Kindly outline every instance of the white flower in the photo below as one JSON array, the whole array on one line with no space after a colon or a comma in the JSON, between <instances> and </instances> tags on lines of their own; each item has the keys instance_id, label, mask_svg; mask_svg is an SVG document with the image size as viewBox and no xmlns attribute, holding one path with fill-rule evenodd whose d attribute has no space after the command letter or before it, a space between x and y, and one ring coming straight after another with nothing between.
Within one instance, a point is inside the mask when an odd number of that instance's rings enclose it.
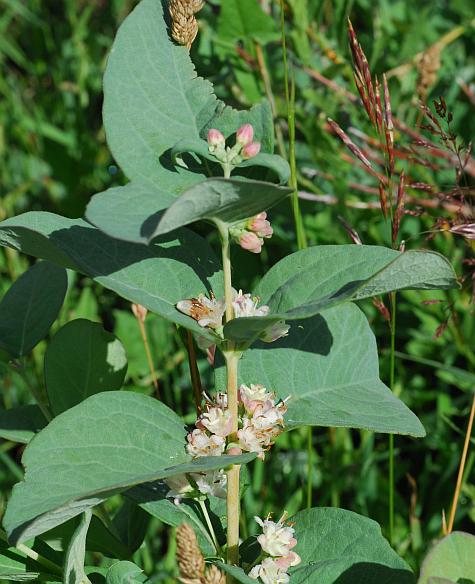
<instances>
[{"instance_id":1,"label":"white flower","mask_svg":"<svg viewBox=\"0 0 475 584\"><path fill-rule=\"evenodd\" d=\"M215 329L222 327L222 321L225 310L225 305L224 301L214 298L208 299L204 294L200 294L197 298L179 301L176 306L179 311L191 317L197 321L200 326Z\"/></svg>"},{"instance_id":2,"label":"white flower","mask_svg":"<svg viewBox=\"0 0 475 584\"><path fill-rule=\"evenodd\" d=\"M232 431L233 420L230 412L219 407L210 407L208 411L202 414L196 424L197 427L201 429L206 429L213 434L223 437L228 436Z\"/></svg>"},{"instance_id":3,"label":"white flower","mask_svg":"<svg viewBox=\"0 0 475 584\"><path fill-rule=\"evenodd\" d=\"M284 557L280 557L276 559L276 563L281 569L286 570L290 567L296 566L301 563L301 558L296 552L290 551L288 555Z\"/></svg>"},{"instance_id":4,"label":"white flower","mask_svg":"<svg viewBox=\"0 0 475 584\"><path fill-rule=\"evenodd\" d=\"M206 432L201 429L196 429L187 435L188 444L187 445L187 451L192 457L211 456L219 456L224 452L226 440L223 437L215 435L208 436Z\"/></svg>"},{"instance_id":5,"label":"white flower","mask_svg":"<svg viewBox=\"0 0 475 584\"><path fill-rule=\"evenodd\" d=\"M273 401L269 400L265 402L262 402L255 407L251 420L252 426L260 433L264 432L280 433L281 429L279 427L284 427L284 422L283 415L287 408L283 402L275 406Z\"/></svg>"},{"instance_id":6,"label":"white flower","mask_svg":"<svg viewBox=\"0 0 475 584\"><path fill-rule=\"evenodd\" d=\"M256 565L249 573L249 577L255 579L260 578L263 584L286 584L290 582L290 576L278 565L274 559L268 557L263 560L261 564Z\"/></svg>"},{"instance_id":7,"label":"white flower","mask_svg":"<svg viewBox=\"0 0 475 584\"><path fill-rule=\"evenodd\" d=\"M201 474L195 473L192 475L200 492L205 495L210 495L221 498L226 498L226 493L227 477L223 469L216 471L212 471Z\"/></svg>"},{"instance_id":8,"label":"white flower","mask_svg":"<svg viewBox=\"0 0 475 584\"><path fill-rule=\"evenodd\" d=\"M270 309L266 304L258 308L257 306L259 301L258 297L251 297L251 294L243 294L241 290L237 291L233 289L233 300L232 304L234 311L234 317L237 318L241 317L264 316L268 314Z\"/></svg>"},{"instance_id":9,"label":"white flower","mask_svg":"<svg viewBox=\"0 0 475 584\"><path fill-rule=\"evenodd\" d=\"M257 537L257 539L263 551L273 557L287 557L289 554L291 549L298 543L294 537L294 528L284 525L282 521L274 522L268 519L262 521L259 517L255 517L255 519L262 528L263 533Z\"/></svg>"},{"instance_id":10,"label":"white flower","mask_svg":"<svg viewBox=\"0 0 475 584\"><path fill-rule=\"evenodd\" d=\"M270 343L288 335L288 332L290 328L290 325L286 324L284 320L281 320L267 328L261 333L259 337L263 342Z\"/></svg>"},{"instance_id":11,"label":"white flower","mask_svg":"<svg viewBox=\"0 0 475 584\"><path fill-rule=\"evenodd\" d=\"M242 384L239 388L239 397L247 412L252 413L258 405L266 401L274 398L274 394L272 392L268 392L264 386L259 384L251 384L249 388L246 384Z\"/></svg>"},{"instance_id":12,"label":"white flower","mask_svg":"<svg viewBox=\"0 0 475 584\"><path fill-rule=\"evenodd\" d=\"M245 451L258 453L258 458L263 460L265 455L265 451L263 447L263 441L249 419L244 419L242 429L239 429L237 433L239 446Z\"/></svg>"},{"instance_id":13,"label":"white flower","mask_svg":"<svg viewBox=\"0 0 475 584\"><path fill-rule=\"evenodd\" d=\"M170 498L174 498L175 502L179 502L179 500L194 490L190 484L186 475L184 474L178 475L166 478L164 482L170 489L166 496Z\"/></svg>"}]
</instances>

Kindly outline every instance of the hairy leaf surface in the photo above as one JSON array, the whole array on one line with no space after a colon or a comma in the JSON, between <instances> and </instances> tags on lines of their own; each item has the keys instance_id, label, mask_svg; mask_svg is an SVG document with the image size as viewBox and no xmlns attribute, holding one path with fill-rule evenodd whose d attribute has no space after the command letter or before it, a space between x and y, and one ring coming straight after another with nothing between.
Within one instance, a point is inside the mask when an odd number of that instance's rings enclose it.
<instances>
[{"instance_id":1,"label":"hairy leaf surface","mask_svg":"<svg viewBox=\"0 0 475 584\"><path fill-rule=\"evenodd\" d=\"M275 265L264 277L255 291L262 301L270 306L270 316L233 319L226 325L224 331L227 338L242 341L253 340L268 326L281 319L292 320L309 318L326 309L344 302L358 300L398 290L411 289L444 289L457 286L456 276L449 262L438 253L426 251L408 251L403 253L379 246L332 245L313 247L289 255Z\"/></svg>"},{"instance_id":2,"label":"hairy leaf surface","mask_svg":"<svg viewBox=\"0 0 475 584\"><path fill-rule=\"evenodd\" d=\"M15 281L5 295L0 303L0 348L4 349L14 357L20 357L29 353L37 343L45 337L56 318L63 303L67 288L67 275L65 269L47 262L39 262L30 268Z\"/></svg>"},{"instance_id":3,"label":"hairy leaf surface","mask_svg":"<svg viewBox=\"0 0 475 584\"><path fill-rule=\"evenodd\" d=\"M282 400L289 397L286 423L289 428L308 425L361 428L379 432L408 434L415 436L425 436L424 428L416 416L379 380L379 367L376 341L365 316L356 305L349 303L325 311L320 315L301 321L292 321L289 336L270 344L257 343L242 356L239 371L240 382L247 384L261 384L274 391ZM217 373L217 383L218 389L226 386L224 372L221 368Z\"/></svg>"},{"instance_id":4,"label":"hairy leaf surface","mask_svg":"<svg viewBox=\"0 0 475 584\"><path fill-rule=\"evenodd\" d=\"M152 246L148 246L123 242L111 238L81 219L67 219L51 213L31 212L0 222L0 244L72 269L87 275L131 302L135 302L164 317L212 339L214 335L202 328L193 320L176 310L175 305L179 300L193 297L202 292L213 290L219 297L222 293L222 279L221 268L209 244L199 236L187 230L183 230L162 238Z\"/></svg>"},{"instance_id":5,"label":"hairy leaf surface","mask_svg":"<svg viewBox=\"0 0 475 584\"><path fill-rule=\"evenodd\" d=\"M45 356L45 378L48 397L53 413L56 415L79 403L89 396L100 392L120 389L123 383L127 369L127 360L122 343L112 334L104 330L102 325L83 319L77 319L68 323L59 330L49 344Z\"/></svg>"},{"instance_id":6,"label":"hairy leaf surface","mask_svg":"<svg viewBox=\"0 0 475 584\"><path fill-rule=\"evenodd\" d=\"M4 525L11 542L17 543L38 535L100 503L113 494L119 493L133 486L188 472L199 472L222 468L232 463L241 464L253 459L254 455L206 457L191 461L185 450L185 429L180 418L165 405L148 396L124 391L96 394L56 417L26 448L22 461L25 467L25 480L14 487L4 518Z\"/></svg>"}]
</instances>

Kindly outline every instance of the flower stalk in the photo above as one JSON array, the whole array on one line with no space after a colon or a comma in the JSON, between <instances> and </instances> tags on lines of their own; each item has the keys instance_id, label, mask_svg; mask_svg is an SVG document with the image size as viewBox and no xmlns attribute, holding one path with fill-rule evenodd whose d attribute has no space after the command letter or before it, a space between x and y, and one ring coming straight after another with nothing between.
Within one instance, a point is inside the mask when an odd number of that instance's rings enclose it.
<instances>
[{"instance_id":1,"label":"flower stalk","mask_svg":"<svg viewBox=\"0 0 475 584\"><path fill-rule=\"evenodd\" d=\"M227 564L238 565L239 561L239 520L240 508L239 486L240 466L234 464L227 472ZM232 421L231 439L237 440L238 424L238 368L239 354L235 350L234 343L229 342L224 353L227 376L227 405ZM226 225L221 225L220 230L222 249L222 256L226 313L226 323L233 319L233 296L229 232ZM227 574L227 583L232 584L234 579Z\"/></svg>"}]
</instances>

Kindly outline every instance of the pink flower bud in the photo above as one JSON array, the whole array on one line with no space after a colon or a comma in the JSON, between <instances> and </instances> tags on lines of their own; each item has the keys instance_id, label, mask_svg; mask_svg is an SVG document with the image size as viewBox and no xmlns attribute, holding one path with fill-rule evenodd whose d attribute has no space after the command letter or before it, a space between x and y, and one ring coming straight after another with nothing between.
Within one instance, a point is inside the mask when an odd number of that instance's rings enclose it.
<instances>
[{"instance_id":1,"label":"pink flower bud","mask_svg":"<svg viewBox=\"0 0 475 584\"><path fill-rule=\"evenodd\" d=\"M241 455L242 453L242 449L237 446L233 446L227 450L226 454L233 455Z\"/></svg>"},{"instance_id":2,"label":"pink flower bud","mask_svg":"<svg viewBox=\"0 0 475 584\"><path fill-rule=\"evenodd\" d=\"M253 140L254 134L254 130L252 125L248 123L239 128L236 134L236 139L237 143L243 146L250 144Z\"/></svg>"},{"instance_id":3,"label":"pink flower bud","mask_svg":"<svg viewBox=\"0 0 475 584\"><path fill-rule=\"evenodd\" d=\"M239 243L242 248L249 251L253 253L260 253L262 248L263 240L256 235L254 232L244 231L239 238Z\"/></svg>"},{"instance_id":4,"label":"pink flower bud","mask_svg":"<svg viewBox=\"0 0 475 584\"><path fill-rule=\"evenodd\" d=\"M208 132L208 138L207 136L208 145L211 147L215 147L226 144L225 143L225 138L224 136L219 130L215 129L210 129Z\"/></svg>"},{"instance_id":5,"label":"pink flower bud","mask_svg":"<svg viewBox=\"0 0 475 584\"><path fill-rule=\"evenodd\" d=\"M260 142L252 142L243 147L241 155L243 159L248 159L254 157L260 152L261 146Z\"/></svg>"},{"instance_id":6,"label":"pink flower bud","mask_svg":"<svg viewBox=\"0 0 475 584\"><path fill-rule=\"evenodd\" d=\"M266 212L262 212L249 220L247 225L250 230L256 233L259 237L264 238L269 238L273 235L273 230L270 223L266 218L267 216Z\"/></svg>"}]
</instances>

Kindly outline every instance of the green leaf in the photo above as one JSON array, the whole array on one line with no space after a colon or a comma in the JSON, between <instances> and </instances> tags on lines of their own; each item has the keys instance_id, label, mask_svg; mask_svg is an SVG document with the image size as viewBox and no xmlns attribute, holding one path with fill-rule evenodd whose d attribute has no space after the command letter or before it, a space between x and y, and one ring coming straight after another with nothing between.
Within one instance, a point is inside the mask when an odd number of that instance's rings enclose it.
<instances>
[{"instance_id":1,"label":"green leaf","mask_svg":"<svg viewBox=\"0 0 475 584\"><path fill-rule=\"evenodd\" d=\"M150 516L133 502L129 499L125 498L124 502L118 513L114 516L113 523L115 529L121 540L127 548L129 552L129 556L133 554L142 544L150 521Z\"/></svg>"},{"instance_id":2,"label":"green leaf","mask_svg":"<svg viewBox=\"0 0 475 584\"><path fill-rule=\"evenodd\" d=\"M133 584L145 582L147 579L142 570L138 566L131 562L127 561L122 561L113 564L107 572L106 579L106 584Z\"/></svg>"},{"instance_id":3,"label":"green leaf","mask_svg":"<svg viewBox=\"0 0 475 584\"><path fill-rule=\"evenodd\" d=\"M273 172L278 177L280 185L286 184L290 178L290 167L286 160L284 160L281 156L272 154L260 153L259 154L239 164L238 169L242 168L259 167L265 168Z\"/></svg>"},{"instance_id":4,"label":"green leaf","mask_svg":"<svg viewBox=\"0 0 475 584\"><path fill-rule=\"evenodd\" d=\"M151 239L153 231L163 212L175 199L173 195L145 182L134 181L124 186L111 188L92 197L86 209L86 219L106 234L114 238L135 243L146 243Z\"/></svg>"},{"instance_id":5,"label":"green leaf","mask_svg":"<svg viewBox=\"0 0 475 584\"><path fill-rule=\"evenodd\" d=\"M241 383L261 384L274 391L282 400L290 396L286 421L288 428L310 425L320 426L361 428L379 432L407 434L414 436L425 436L425 431L419 420L380 380L376 341L365 316L356 305L349 303L326 311L310 319L293 322L288 336L272 344L258 343L245 353L240 361L239 378ZM218 390L225 382L224 369L217 371L217 384Z\"/></svg>"},{"instance_id":6,"label":"green leaf","mask_svg":"<svg viewBox=\"0 0 475 584\"><path fill-rule=\"evenodd\" d=\"M175 307L178 301L196 296L201 292L213 290L219 298L222 293L222 278L221 267L208 243L197 235L187 230L181 230L172 236L164 237L149 247L142 245L123 242L111 238L82 220L72 220L48 213L32 212L0 222L0 244L81 272L130 301L141 304L150 310L211 340L216 340L216 336L200 326L192 319L180 313Z\"/></svg>"},{"instance_id":7,"label":"green leaf","mask_svg":"<svg viewBox=\"0 0 475 584\"><path fill-rule=\"evenodd\" d=\"M261 6L253 0L228 0L222 4L221 12L218 24L218 35L228 43L247 40L256 41L262 44L277 40L281 37L277 29L275 21L268 15L264 13Z\"/></svg>"},{"instance_id":8,"label":"green leaf","mask_svg":"<svg viewBox=\"0 0 475 584\"><path fill-rule=\"evenodd\" d=\"M132 489L127 492L127 496L132 498L141 508L164 523L171 526L177 527L183 523L189 524L195 531L201 551L206 555L212 555L216 553L213 543L206 526L204 525L198 503L191 499L183 499L178 506L172 500L165 498L169 489L164 483L153 483L141 485Z\"/></svg>"},{"instance_id":9,"label":"green leaf","mask_svg":"<svg viewBox=\"0 0 475 584\"><path fill-rule=\"evenodd\" d=\"M63 303L67 288L67 275L64 269L46 262L39 262L27 270L10 288L0 303L0 347L9 352L12 357L19 357L28 354L38 342L45 337L56 318Z\"/></svg>"},{"instance_id":10,"label":"green leaf","mask_svg":"<svg viewBox=\"0 0 475 584\"><path fill-rule=\"evenodd\" d=\"M422 566L418 584L434 584L439 582L459 582L465 584L475 584L475 535L463 532L453 532L438 542L429 553L424 560Z\"/></svg>"},{"instance_id":11,"label":"green leaf","mask_svg":"<svg viewBox=\"0 0 475 584\"><path fill-rule=\"evenodd\" d=\"M96 394L56 417L25 449L22 461L25 467L25 480L14 487L4 518L4 525L11 542L16 544L49 530L108 498L133 486L188 472L201 472L223 468L233 463L242 464L253 459L253 455L205 457L191 461L185 450L185 429L180 418L161 402L144 395L121 391Z\"/></svg>"},{"instance_id":12,"label":"green leaf","mask_svg":"<svg viewBox=\"0 0 475 584\"><path fill-rule=\"evenodd\" d=\"M83 319L78 319L68 323L59 330L53 338L48 347L45 356L45 378L48 397L54 416L79 403L91 395L104 391L117 390L121 388L127 371L127 359L121 342L112 334L104 330L100 324Z\"/></svg>"},{"instance_id":13,"label":"green leaf","mask_svg":"<svg viewBox=\"0 0 475 584\"><path fill-rule=\"evenodd\" d=\"M216 565L223 571L233 576L235 580L244 584L256 584L256 580L251 578L245 573L243 569L237 566L228 565L221 562L216 562Z\"/></svg>"},{"instance_id":14,"label":"green leaf","mask_svg":"<svg viewBox=\"0 0 475 584\"><path fill-rule=\"evenodd\" d=\"M269 106L258 105L248 112L238 112L227 107L217 99L209 82L197 76L187 49L177 45L170 39L164 15L168 2L157 0L143 0L124 22L118 32L109 58L104 81L104 123L109 146L118 164L131 180L148 180L171 192L170 185L176 184L175 192L181 192L185 183L190 184L205 177L203 172L191 172L185 168L173 167L168 151L181 139L205 139L209 127L219 128L226 136L236 131L241 124L248 122L253 124L257 140L261 141L264 152L273 152L273 124Z\"/></svg>"},{"instance_id":15,"label":"green leaf","mask_svg":"<svg viewBox=\"0 0 475 584\"><path fill-rule=\"evenodd\" d=\"M312 508L298 513L292 517L296 538L298 543L294 550L301 556L302 563L290 571L292 584L390 584L413 584L415 579L408 565L400 558L383 537L379 525L374 521L347 510L334 508Z\"/></svg>"},{"instance_id":16,"label":"green leaf","mask_svg":"<svg viewBox=\"0 0 475 584\"><path fill-rule=\"evenodd\" d=\"M201 182L189 189L170 206L163 215L154 232L153 236L169 233L178 228L203 219L228 223L236 222L252 216L278 203L290 193L290 189L259 181L215 178Z\"/></svg>"},{"instance_id":17,"label":"green leaf","mask_svg":"<svg viewBox=\"0 0 475 584\"><path fill-rule=\"evenodd\" d=\"M97 552L120 559L127 559L132 555L133 551L126 546L116 535L111 532L97 516L93 515L87 534L86 545L86 550ZM70 541L80 522L81 516L73 518L65 523L59 525L36 538L35 542L42 541L51 548L60 552L64 552L68 547Z\"/></svg>"},{"instance_id":18,"label":"green leaf","mask_svg":"<svg viewBox=\"0 0 475 584\"><path fill-rule=\"evenodd\" d=\"M73 535L66 553L63 580L63 584L90 584L90 581L87 577L84 570L86 547L86 539L93 512L89 509L84 512L79 525Z\"/></svg>"},{"instance_id":19,"label":"green leaf","mask_svg":"<svg viewBox=\"0 0 475 584\"><path fill-rule=\"evenodd\" d=\"M456 276L449 262L439 254L427 251L408 251L404 253L377 246L338 245L311 247L288 256L279 262L265 275L255 292L271 310L268 317L252 317L235 319L226 324L224 331L226 338L244 342L253 340L268 326L281 319L290 320L309 318L326 309L346 301L352 301L379 295L397 290L412 289L446 289L457 285Z\"/></svg>"},{"instance_id":20,"label":"green leaf","mask_svg":"<svg viewBox=\"0 0 475 584\"><path fill-rule=\"evenodd\" d=\"M30 581L37 580L40 573L38 566L36 569L39 571L33 571L30 565L31 561L22 553L14 548L8 548L7 544L0 540L0 580L19 581Z\"/></svg>"},{"instance_id":21,"label":"green leaf","mask_svg":"<svg viewBox=\"0 0 475 584\"><path fill-rule=\"evenodd\" d=\"M272 171L277 177L281 185L287 183L290 177L290 168L288 162L278 155L265 153L261 153L251 158L245 160L236 167L235 174L239 174L239 168L262 167ZM216 163L216 157L209 152L208 142L201 140L195 140L184 138L172 148L171 153L172 159L176 162L178 157L184 153L192 153L212 162Z\"/></svg>"},{"instance_id":22,"label":"green leaf","mask_svg":"<svg viewBox=\"0 0 475 584\"><path fill-rule=\"evenodd\" d=\"M39 407L35 405L28 405L6 410L0 410L0 438L26 444L32 439L34 435L46 425L46 420Z\"/></svg>"}]
</instances>

